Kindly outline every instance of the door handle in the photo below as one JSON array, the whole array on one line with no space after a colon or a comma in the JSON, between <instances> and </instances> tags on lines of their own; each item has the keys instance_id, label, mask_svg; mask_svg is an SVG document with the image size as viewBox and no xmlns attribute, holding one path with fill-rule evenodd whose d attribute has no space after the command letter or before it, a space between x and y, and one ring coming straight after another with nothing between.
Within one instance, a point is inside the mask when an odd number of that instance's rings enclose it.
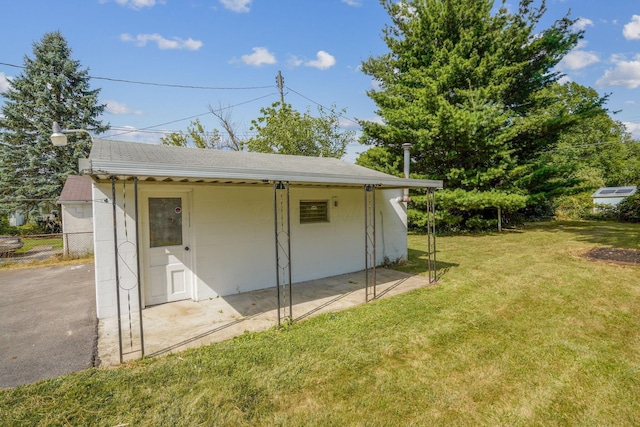
<instances>
[{"instance_id":1,"label":"door handle","mask_svg":"<svg viewBox=\"0 0 640 427\"><path fill-rule=\"evenodd\" d=\"M186 245L184 249L186 250L184 251L188 251L191 249L187 246Z\"/></svg>"}]
</instances>

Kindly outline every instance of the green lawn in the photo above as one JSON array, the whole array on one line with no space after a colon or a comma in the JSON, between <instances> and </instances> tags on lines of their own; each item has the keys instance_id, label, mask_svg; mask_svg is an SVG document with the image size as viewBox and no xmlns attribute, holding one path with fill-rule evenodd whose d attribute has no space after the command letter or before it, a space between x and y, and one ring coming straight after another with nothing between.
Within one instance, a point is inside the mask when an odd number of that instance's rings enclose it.
<instances>
[{"instance_id":1,"label":"green lawn","mask_svg":"<svg viewBox=\"0 0 640 427\"><path fill-rule=\"evenodd\" d=\"M23 253L29 251L35 247L42 246L49 246L53 249L63 249L63 242L62 237L48 237L44 238L40 237L21 237L24 244L22 248L16 251L16 253Z\"/></svg>"},{"instance_id":2,"label":"green lawn","mask_svg":"<svg viewBox=\"0 0 640 427\"><path fill-rule=\"evenodd\" d=\"M562 222L527 226L524 230L487 235L438 237L438 260L441 276L439 285L341 312L308 319L277 331L247 334L233 340L169 356L132 363L116 369L93 369L0 392L0 425L12 425L186 426L203 425L362 426L559 425L604 426L640 425L640 267L622 266L584 260L579 256L589 248L600 245L640 249L640 226L598 222ZM410 262L401 269L414 272L425 272L425 236L410 236Z\"/></svg>"}]
</instances>

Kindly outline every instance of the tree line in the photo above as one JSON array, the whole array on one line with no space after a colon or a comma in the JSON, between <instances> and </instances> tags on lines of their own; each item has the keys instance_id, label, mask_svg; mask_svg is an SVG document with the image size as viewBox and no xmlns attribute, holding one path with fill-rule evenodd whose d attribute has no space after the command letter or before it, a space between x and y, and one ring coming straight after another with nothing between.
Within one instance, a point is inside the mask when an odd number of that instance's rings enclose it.
<instances>
[{"instance_id":1,"label":"tree line","mask_svg":"<svg viewBox=\"0 0 640 427\"><path fill-rule=\"evenodd\" d=\"M568 14L557 18L548 28L539 28L546 9L545 1L521 0L515 12L509 12L505 1L494 13L494 2L490 0L382 0L392 22L382 30L388 53L364 61L362 71L373 78L378 87L367 92L376 104L382 122L360 121L363 131L362 142L374 146L358 159L359 164L400 175L401 144L412 143L412 168L416 176L444 180L446 190L436 196L441 203L438 221L442 229L483 229L495 225L497 211L501 209L519 216L506 219L532 219L553 216L556 208L569 198L605 186L638 184L640 180L640 144L627 133L624 125L612 119L606 107L607 96L599 96L595 90L573 83L561 83L562 74L554 68L584 35ZM419 206L410 219L417 228L426 220Z\"/></svg>"},{"instance_id":2,"label":"tree line","mask_svg":"<svg viewBox=\"0 0 640 427\"><path fill-rule=\"evenodd\" d=\"M606 107L607 96L573 82L563 83L556 66L584 35L569 15L558 17L545 29L540 25L547 10L545 0L520 0L515 11L508 10L505 0L496 9L493 0L380 0L391 21L381 31L388 52L362 61L362 72L377 84L366 93L375 103L380 121L358 120L362 130L360 142L371 147L355 161L360 165L402 177L402 143L412 143L411 166L414 177L444 180L445 190L438 193L438 219L441 229L483 229L496 226L497 212L503 213L506 222L551 217L566 204L591 205L586 195L600 186L636 185L640 183L640 145ZM0 121L0 208L4 213L19 208L28 212L57 197L68 174L77 172L76 158L87 157L91 142L80 134L68 136L76 142L60 150L49 143L51 124L55 121L67 128L82 128L100 134L110 127L101 120L105 106L97 101L100 90L91 88L87 70L71 57L71 50L60 32L52 32L34 44L33 58L25 57L24 72L10 81ZM226 109L208 107L221 129L206 130L197 119L186 130L163 136L162 144L298 155L342 157L355 132L342 130L339 119L345 110L318 108L317 114L296 111L289 103L277 102L260 110L260 116L251 122L252 137L242 138ZM427 221L420 193L415 195L409 216L411 226L418 229Z\"/></svg>"}]
</instances>

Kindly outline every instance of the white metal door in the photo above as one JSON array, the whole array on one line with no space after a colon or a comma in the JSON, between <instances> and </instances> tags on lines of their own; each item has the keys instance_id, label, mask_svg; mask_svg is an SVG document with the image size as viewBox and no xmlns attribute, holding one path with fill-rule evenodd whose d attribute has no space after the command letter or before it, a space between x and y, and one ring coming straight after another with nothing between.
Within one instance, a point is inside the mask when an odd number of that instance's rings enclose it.
<instances>
[{"instance_id":1,"label":"white metal door","mask_svg":"<svg viewBox=\"0 0 640 427\"><path fill-rule=\"evenodd\" d=\"M175 193L163 192L157 195L150 194L143 197L143 205L145 209L146 229L143 237L146 251L145 262L145 305L152 305L192 298L193 290L191 264L192 257L190 249L190 226L189 193Z\"/></svg>"}]
</instances>

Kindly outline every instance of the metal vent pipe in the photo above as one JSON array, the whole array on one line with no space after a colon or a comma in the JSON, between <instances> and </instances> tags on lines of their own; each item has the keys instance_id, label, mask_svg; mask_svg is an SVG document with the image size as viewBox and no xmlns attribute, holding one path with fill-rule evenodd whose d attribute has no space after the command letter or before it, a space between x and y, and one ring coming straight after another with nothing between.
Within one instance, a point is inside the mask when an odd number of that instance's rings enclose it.
<instances>
[{"instance_id":1,"label":"metal vent pipe","mask_svg":"<svg viewBox=\"0 0 640 427\"><path fill-rule=\"evenodd\" d=\"M409 143L403 143L402 147L404 154L404 178L409 180L410 170L410 151L413 145ZM402 202L410 202L411 200L409 196L409 189L405 187L403 196L401 199Z\"/></svg>"}]
</instances>

